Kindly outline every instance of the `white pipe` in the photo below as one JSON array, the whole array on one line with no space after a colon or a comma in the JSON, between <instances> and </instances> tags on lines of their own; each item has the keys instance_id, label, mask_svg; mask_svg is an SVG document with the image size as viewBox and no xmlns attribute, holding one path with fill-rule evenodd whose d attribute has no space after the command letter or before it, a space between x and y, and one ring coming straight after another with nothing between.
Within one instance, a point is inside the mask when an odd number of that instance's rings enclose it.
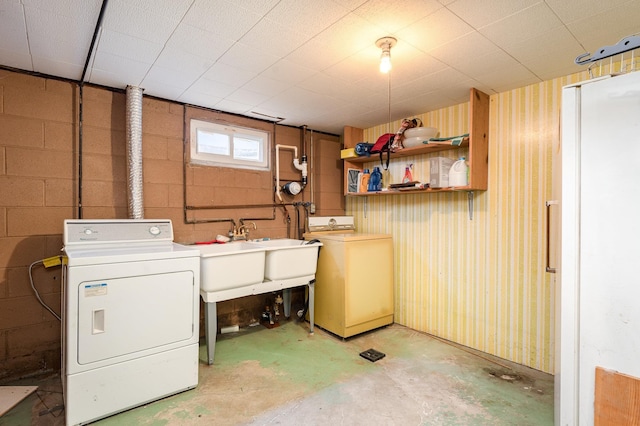
<instances>
[{"instance_id":1,"label":"white pipe","mask_svg":"<svg viewBox=\"0 0 640 426\"><path fill-rule=\"evenodd\" d=\"M314 174L315 170L313 162L315 159L314 145L313 136L313 129L310 132L310 150L309 148L311 158L309 164L310 162L310 176L308 181L310 188L311 195L310 196L310 202L313 206L314 202Z\"/></svg>"},{"instance_id":2,"label":"white pipe","mask_svg":"<svg viewBox=\"0 0 640 426\"><path fill-rule=\"evenodd\" d=\"M293 146L286 145L276 144L276 194L279 200L283 202L280 189L281 190L279 174L280 173L279 166L279 152L280 148L294 151L294 165L296 169L301 170L298 162L297 147ZM306 163L304 166L305 170L303 173L306 173Z\"/></svg>"}]
</instances>

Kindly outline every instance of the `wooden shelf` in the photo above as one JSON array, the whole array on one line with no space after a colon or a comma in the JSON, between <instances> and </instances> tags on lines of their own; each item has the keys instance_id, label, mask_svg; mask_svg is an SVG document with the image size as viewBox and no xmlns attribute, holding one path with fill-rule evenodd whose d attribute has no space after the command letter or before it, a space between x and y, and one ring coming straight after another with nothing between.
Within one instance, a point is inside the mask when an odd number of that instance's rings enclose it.
<instances>
[{"instance_id":1,"label":"wooden shelf","mask_svg":"<svg viewBox=\"0 0 640 426\"><path fill-rule=\"evenodd\" d=\"M347 196L373 196L398 195L403 195L419 193L430 193L464 191L471 191L476 189L466 186L461 186L459 187L431 188L403 190L391 190L372 192L366 192L348 193Z\"/></svg>"},{"instance_id":2,"label":"wooden shelf","mask_svg":"<svg viewBox=\"0 0 640 426\"><path fill-rule=\"evenodd\" d=\"M380 154L373 154L369 157L363 157L347 158L343 160L344 172L344 194L350 196L398 195L402 194L486 190L488 185L488 141L489 119L489 96L473 87L470 91L469 116L469 137L464 139L461 145L454 145L438 143L406 148L391 154L390 161L395 161L399 158L416 155L422 155L441 151L456 150L460 148L468 148L467 159L469 166L469 185L462 187L433 188L404 190L392 190L376 192L364 192L360 193L348 192L348 173L349 169L363 170L363 163L379 161ZM346 126L344 130L344 148L354 148L357 143L363 140L364 129ZM383 158L385 162L387 153L383 153Z\"/></svg>"},{"instance_id":3,"label":"wooden shelf","mask_svg":"<svg viewBox=\"0 0 640 426\"><path fill-rule=\"evenodd\" d=\"M449 150L461 148L469 146L469 138L464 138L460 145L453 145L446 143L440 143L424 144L420 146L405 148L395 152L392 152L390 157L391 159L408 156L426 154L434 152ZM380 153L370 154L370 157L364 156L349 158L345 158L344 161L357 164L375 161L379 161ZM387 153L385 152L382 157L386 159Z\"/></svg>"}]
</instances>

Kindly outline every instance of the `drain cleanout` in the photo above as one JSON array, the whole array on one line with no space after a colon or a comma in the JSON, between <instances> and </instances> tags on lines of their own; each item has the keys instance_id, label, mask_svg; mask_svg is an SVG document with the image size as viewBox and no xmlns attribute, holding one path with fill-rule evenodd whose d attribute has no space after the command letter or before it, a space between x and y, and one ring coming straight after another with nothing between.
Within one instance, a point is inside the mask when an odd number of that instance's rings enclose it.
<instances>
[{"instance_id":1,"label":"drain cleanout","mask_svg":"<svg viewBox=\"0 0 640 426\"><path fill-rule=\"evenodd\" d=\"M372 362L378 361L386 356L387 355L374 349L369 349L360 353L360 356Z\"/></svg>"}]
</instances>

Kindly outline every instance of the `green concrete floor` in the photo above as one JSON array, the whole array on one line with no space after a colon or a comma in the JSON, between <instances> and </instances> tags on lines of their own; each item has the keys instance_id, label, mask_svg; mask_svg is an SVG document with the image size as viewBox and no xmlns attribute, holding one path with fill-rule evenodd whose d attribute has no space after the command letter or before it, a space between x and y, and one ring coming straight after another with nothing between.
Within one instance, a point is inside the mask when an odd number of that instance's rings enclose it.
<instances>
[{"instance_id":1,"label":"green concrete floor","mask_svg":"<svg viewBox=\"0 0 640 426\"><path fill-rule=\"evenodd\" d=\"M553 425L553 376L434 338L395 324L345 341L317 328L313 336L308 335L308 325L291 321L271 330L260 326L218 337L214 366L205 365L205 344L200 347L201 364L198 388L98 421L95 425L323 425L331 424L361 425ZM0 419L1 425L64 425L60 376L50 376L11 384L39 384L39 389ZM386 353L386 357L374 363L360 357L359 353L370 348Z\"/></svg>"}]
</instances>

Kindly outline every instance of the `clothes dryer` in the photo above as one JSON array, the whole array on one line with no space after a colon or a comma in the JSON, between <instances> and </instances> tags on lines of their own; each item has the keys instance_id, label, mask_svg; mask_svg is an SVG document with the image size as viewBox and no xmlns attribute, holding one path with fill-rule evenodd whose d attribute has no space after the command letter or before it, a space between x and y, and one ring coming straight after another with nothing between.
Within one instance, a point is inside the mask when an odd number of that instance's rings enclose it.
<instances>
[{"instance_id":1,"label":"clothes dryer","mask_svg":"<svg viewBox=\"0 0 640 426\"><path fill-rule=\"evenodd\" d=\"M64 225L64 250L67 257L63 287L62 376L67 426L87 423L166 396L196 387L198 382L199 292L200 255L198 250L173 243L173 228L170 220L65 220Z\"/></svg>"}]
</instances>

